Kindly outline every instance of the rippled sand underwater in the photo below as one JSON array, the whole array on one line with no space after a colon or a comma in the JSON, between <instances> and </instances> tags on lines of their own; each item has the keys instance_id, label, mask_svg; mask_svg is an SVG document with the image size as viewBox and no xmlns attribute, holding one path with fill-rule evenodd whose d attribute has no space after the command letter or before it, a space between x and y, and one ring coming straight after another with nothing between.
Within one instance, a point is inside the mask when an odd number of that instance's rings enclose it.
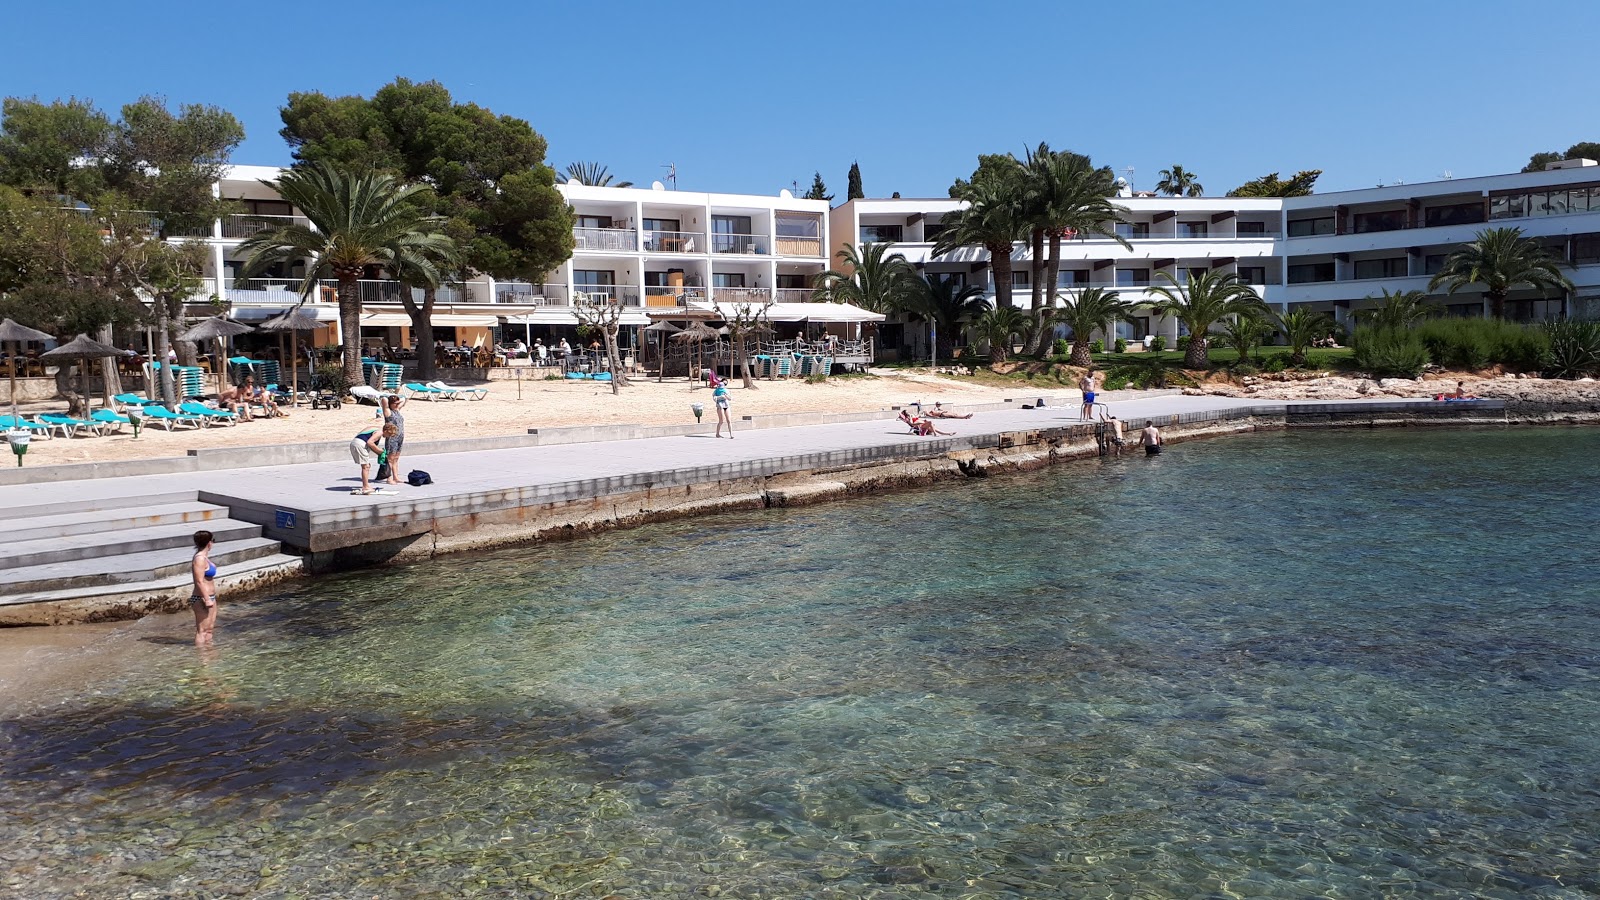
<instances>
[{"instance_id":1,"label":"rippled sand underwater","mask_svg":"<svg viewBox=\"0 0 1600 900\"><path fill-rule=\"evenodd\" d=\"M1589 897L1600 895L1600 593L1594 585L1597 431L1544 430L1273 434L1178 445L1154 461L1135 456L804 509L740 515L330 578L224 608L215 652L197 655L184 617L164 617L103 629L89 655L43 654L62 674L0 703L0 894L24 897L1007 897Z\"/></svg>"}]
</instances>

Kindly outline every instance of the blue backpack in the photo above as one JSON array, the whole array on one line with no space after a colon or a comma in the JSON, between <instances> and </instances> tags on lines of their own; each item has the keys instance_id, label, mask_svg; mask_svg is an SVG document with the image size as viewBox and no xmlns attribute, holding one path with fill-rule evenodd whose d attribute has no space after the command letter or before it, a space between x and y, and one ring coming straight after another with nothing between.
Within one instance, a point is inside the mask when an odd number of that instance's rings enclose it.
<instances>
[{"instance_id":1,"label":"blue backpack","mask_svg":"<svg viewBox=\"0 0 1600 900\"><path fill-rule=\"evenodd\" d=\"M407 482L412 486L420 486L434 483L428 472L420 470L412 470L407 477Z\"/></svg>"}]
</instances>

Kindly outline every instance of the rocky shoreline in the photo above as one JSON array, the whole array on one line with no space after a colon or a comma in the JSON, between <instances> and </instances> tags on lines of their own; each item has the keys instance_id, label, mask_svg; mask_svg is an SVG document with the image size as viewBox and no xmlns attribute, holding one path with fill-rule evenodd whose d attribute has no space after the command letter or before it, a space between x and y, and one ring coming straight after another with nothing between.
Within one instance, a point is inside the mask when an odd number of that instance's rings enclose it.
<instances>
[{"instance_id":1,"label":"rocky shoreline","mask_svg":"<svg viewBox=\"0 0 1600 900\"><path fill-rule=\"evenodd\" d=\"M1453 390L1460 381L1468 396L1507 401L1508 418L1514 421L1567 421L1600 422L1600 383L1590 379L1571 381L1510 374L1484 375L1447 372L1415 379L1376 379L1319 373L1286 373L1245 377L1237 381L1209 381L1182 390L1184 395L1279 400L1370 400L1388 397L1410 399L1429 398Z\"/></svg>"}]
</instances>

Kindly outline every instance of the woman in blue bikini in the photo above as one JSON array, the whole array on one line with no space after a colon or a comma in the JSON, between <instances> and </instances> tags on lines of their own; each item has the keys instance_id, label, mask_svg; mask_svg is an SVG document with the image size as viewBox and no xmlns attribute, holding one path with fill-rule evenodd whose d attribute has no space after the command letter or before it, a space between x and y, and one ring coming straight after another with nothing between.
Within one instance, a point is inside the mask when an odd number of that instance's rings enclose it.
<instances>
[{"instance_id":1,"label":"woman in blue bikini","mask_svg":"<svg viewBox=\"0 0 1600 900\"><path fill-rule=\"evenodd\" d=\"M215 585L216 567L209 557L213 542L213 534L206 530L199 530L193 536L195 550L191 568L192 572L193 588L189 602L195 616L196 628L195 642L198 647L211 644L217 611Z\"/></svg>"}]
</instances>

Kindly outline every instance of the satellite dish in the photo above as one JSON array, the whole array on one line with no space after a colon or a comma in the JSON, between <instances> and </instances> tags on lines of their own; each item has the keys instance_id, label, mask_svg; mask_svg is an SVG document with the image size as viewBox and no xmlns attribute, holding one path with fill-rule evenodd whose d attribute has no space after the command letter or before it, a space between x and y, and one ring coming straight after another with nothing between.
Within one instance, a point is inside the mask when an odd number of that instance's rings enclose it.
<instances>
[{"instance_id":1,"label":"satellite dish","mask_svg":"<svg viewBox=\"0 0 1600 900\"><path fill-rule=\"evenodd\" d=\"M660 181L653 181L651 187L652 190L657 191L664 191L666 186Z\"/></svg>"},{"instance_id":2,"label":"satellite dish","mask_svg":"<svg viewBox=\"0 0 1600 900\"><path fill-rule=\"evenodd\" d=\"M793 199L793 195L789 189L781 189L780 192L779 197L783 199Z\"/></svg>"}]
</instances>

